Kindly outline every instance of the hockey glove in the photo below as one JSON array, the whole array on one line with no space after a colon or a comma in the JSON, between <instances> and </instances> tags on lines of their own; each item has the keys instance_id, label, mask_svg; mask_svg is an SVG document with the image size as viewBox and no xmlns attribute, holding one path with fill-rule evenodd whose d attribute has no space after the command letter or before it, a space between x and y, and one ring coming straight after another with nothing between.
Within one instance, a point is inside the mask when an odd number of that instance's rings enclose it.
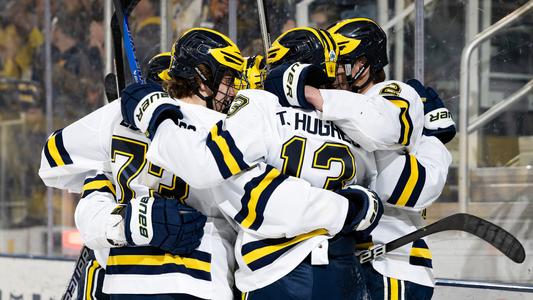
<instances>
[{"instance_id":1,"label":"hockey glove","mask_svg":"<svg viewBox=\"0 0 533 300\"><path fill-rule=\"evenodd\" d=\"M152 140L159 125L164 119L171 119L177 124L183 117L177 102L171 98L164 92L160 86L154 83L134 83L129 85L123 90L121 98L121 108L123 119L126 124L138 129L147 135Z\"/></svg>"},{"instance_id":2,"label":"hockey glove","mask_svg":"<svg viewBox=\"0 0 533 300\"><path fill-rule=\"evenodd\" d=\"M151 197L134 198L127 204L125 214L125 229L126 239L129 245L146 246L148 245L159 248L167 252L177 255L189 254L200 245L201 239L203 235L203 228L206 221L206 217L193 208L182 204L178 200L172 199L167 199L157 196Z\"/></svg>"},{"instance_id":3,"label":"hockey glove","mask_svg":"<svg viewBox=\"0 0 533 300\"><path fill-rule=\"evenodd\" d=\"M309 64L295 63L291 65L283 64L274 68L270 71L265 80L264 85L265 90L274 94L278 97L280 104L285 107L295 107L309 109L314 109L313 105L306 100L305 93L305 85L312 86L318 88L327 83L327 77L323 70L320 67Z\"/></svg>"},{"instance_id":4,"label":"hockey glove","mask_svg":"<svg viewBox=\"0 0 533 300\"><path fill-rule=\"evenodd\" d=\"M377 194L373 191L358 185L354 185L338 190L335 192L348 199L349 203L348 211L344 226L341 232L347 234L356 231L361 233L364 235L369 235L372 230L376 227L380 218L383 213L383 206Z\"/></svg>"},{"instance_id":5,"label":"hockey glove","mask_svg":"<svg viewBox=\"0 0 533 300\"><path fill-rule=\"evenodd\" d=\"M450 112L444 105L442 101L434 89L430 87L424 87L417 79L410 79L406 83L414 88L421 98L424 104L424 111L425 117L423 134L427 136L435 136L444 144L450 141L456 134L456 128Z\"/></svg>"}]
</instances>

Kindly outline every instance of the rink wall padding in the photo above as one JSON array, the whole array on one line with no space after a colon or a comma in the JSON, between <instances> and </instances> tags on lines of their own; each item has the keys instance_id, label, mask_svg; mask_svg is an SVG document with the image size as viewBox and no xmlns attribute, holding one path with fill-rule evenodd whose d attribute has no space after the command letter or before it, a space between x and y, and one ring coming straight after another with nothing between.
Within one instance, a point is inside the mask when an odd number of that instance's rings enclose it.
<instances>
[{"instance_id":1,"label":"rink wall padding","mask_svg":"<svg viewBox=\"0 0 533 300\"><path fill-rule=\"evenodd\" d=\"M69 260L14 256L6 256L0 255L0 300L17 299L24 300L28 299L37 300L61 299L74 268L74 260Z\"/></svg>"}]
</instances>

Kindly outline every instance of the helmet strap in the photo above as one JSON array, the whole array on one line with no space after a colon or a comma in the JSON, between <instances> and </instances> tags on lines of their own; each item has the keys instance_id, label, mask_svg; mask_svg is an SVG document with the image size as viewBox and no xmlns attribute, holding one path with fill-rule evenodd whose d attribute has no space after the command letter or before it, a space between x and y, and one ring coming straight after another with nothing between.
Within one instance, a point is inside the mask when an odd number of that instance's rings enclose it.
<instances>
[{"instance_id":1,"label":"helmet strap","mask_svg":"<svg viewBox=\"0 0 533 300\"><path fill-rule=\"evenodd\" d=\"M367 62L360 68L353 78L352 78L347 82L351 85L351 90L356 93L362 89L364 89L368 84L374 80L375 75L372 68L371 68L369 63ZM365 70L370 67L370 72L369 77L362 85L358 86L354 84L355 82L365 71Z\"/></svg>"},{"instance_id":2,"label":"helmet strap","mask_svg":"<svg viewBox=\"0 0 533 300\"><path fill-rule=\"evenodd\" d=\"M215 95L213 94L210 96L206 96L201 94L200 91L200 87L199 85L194 78L190 80L191 86L192 86L194 90L194 94L196 95L206 102L206 106L210 109L214 109L214 99ZM200 70L198 67L194 67L195 73L199 76L202 83L210 89L209 85L205 76Z\"/></svg>"},{"instance_id":3,"label":"helmet strap","mask_svg":"<svg viewBox=\"0 0 533 300\"><path fill-rule=\"evenodd\" d=\"M351 85L362 75L369 66L370 64L367 62L361 67L353 77L351 76L352 68L353 66L348 64L345 66L346 72L346 74L350 74L347 78L348 83Z\"/></svg>"}]
</instances>

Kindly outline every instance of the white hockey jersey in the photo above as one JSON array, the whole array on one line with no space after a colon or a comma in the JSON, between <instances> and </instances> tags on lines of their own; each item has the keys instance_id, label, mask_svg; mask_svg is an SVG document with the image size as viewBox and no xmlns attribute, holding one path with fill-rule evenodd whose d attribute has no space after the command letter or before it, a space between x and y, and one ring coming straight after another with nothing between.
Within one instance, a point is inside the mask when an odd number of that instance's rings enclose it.
<instances>
[{"instance_id":1,"label":"white hockey jersey","mask_svg":"<svg viewBox=\"0 0 533 300\"><path fill-rule=\"evenodd\" d=\"M424 118L423 104L415 90L405 83L397 81L387 81L377 84L370 88L364 95L342 90L319 90L324 100L323 110L320 114L320 119L333 121L344 130L346 134L356 141L367 151L399 149L413 149L417 144L422 134Z\"/></svg>"},{"instance_id":2,"label":"white hockey jersey","mask_svg":"<svg viewBox=\"0 0 533 300\"><path fill-rule=\"evenodd\" d=\"M207 299L232 299L233 271L234 267L233 248L235 232L217 208L213 191L191 188L179 178L146 160L146 154L150 142L144 135L121 124L120 102L116 101L101 108L51 136L43 150L44 155L39 173L46 185L82 193L82 199L77 207L75 219L84 240L93 249L99 262L106 270L103 292L113 294L137 294L184 293ZM184 256L172 255L152 246L111 248L105 233L110 214L118 203L126 203L133 198L153 193L175 198L199 210L208 217L200 246L189 255ZM206 122L215 123L221 116L207 115Z\"/></svg>"},{"instance_id":3,"label":"white hockey jersey","mask_svg":"<svg viewBox=\"0 0 533 300\"><path fill-rule=\"evenodd\" d=\"M82 193L82 198L76 211L76 221L85 242L96 252L98 260L106 269L104 292L130 294L186 293L207 299L230 299L233 279L233 246L234 232L221 213L216 204L241 202L256 203L258 208L267 204L273 207L282 206L297 213L294 219L302 226L292 226L290 234L297 235L308 232L308 225L335 234L342 228L347 210L347 200L337 194L317 188L302 180L282 174L271 166L260 164L212 189L200 189L189 186L182 180L146 159L146 153L150 143L141 133L129 129L121 124L120 105L118 101L105 106L50 136L43 150L41 166L39 173L45 183L50 186ZM208 217L200 247L189 256L174 256L151 247L114 248L110 250L106 235L106 226L110 226L108 217L118 201L124 203L134 197L145 195L154 191L176 198L196 208ZM205 137L216 122L225 116L200 106L179 102L186 117L176 126L188 133L195 132ZM261 224L261 233L267 236L276 236L288 227L286 219L276 220L274 210L264 209L265 221L260 222L257 217L256 224ZM209 174L209 170L195 168L186 170L198 176ZM187 161L195 158L182 159L172 156L175 161ZM308 209L312 202L314 208ZM192 139L189 144L194 146Z\"/></svg>"},{"instance_id":4,"label":"white hockey jersey","mask_svg":"<svg viewBox=\"0 0 533 300\"><path fill-rule=\"evenodd\" d=\"M376 170L374 155L363 150L332 122L319 120L317 112L281 107L273 94L259 90L239 91L230 109L227 119L216 124L206 138L186 131L167 120L160 125L148 153L149 160L179 175L193 186L202 187L215 185L260 163L266 162L286 174L301 177L316 187L332 190L338 189L350 184L372 185L375 180ZM317 203L310 202L303 207L290 206L297 194L293 193L285 202L274 203L265 201L259 197L255 200L228 201L220 207L241 226L235 248L235 254L239 267L235 275L237 287L245 293L265 286L288 274L311 253L313 262L327 263L327 239L338 233L317 225L317 221L327 219L330 209L314 214ZM267 235L265 221L270 220L283 220L285 227L272 228ZM299 214L311 216L318 220L302 220ZM202 169L203 173L190 173L189 169ZM192 157L185 161L175 157ZM269 189L259 185L260 191ZM258 191L250 190L251 196ZM336 217L344 220L345 215Z\"/></svg>"},{"instance_id":5,"label":"white hockey jersey","mask_svg":"<svg viewBox=\"0 0 533 300\"><path fill-rule=\"evenodd\" d=\"M375 85L363 95L343 91L329 90L320 90L324 100L322 118L326 120L332 120L352 138L358 142L361 141L369 149L381 149L375 152L378 174L375 190L385 204L385 211L379 224L372 234L369 240L358 244L358 248L367 249L373 245L386 243L413 231L423 224L421 211L431 205L439 196L444 186L451 161L451 155L443 144L436 138L422 135L424 120L423 104L418 95L409 85L398 81L386 81ZM431 252L425 240L422 239L400 248L371 262L374 268L383 275L398 279L406 280L428 286L434 286ZM380 125L373 129L368 127L368 120L360 117L365 114L365 106L358 106L361 101L371 106L380 107L384 117L389 119L389 125L384 131ZM386 148L398 149L395 151L385 151ZM391 107L389 101L397 107ZM391 146L396 140L396 145Z\"/></svg>"}]
</instances>

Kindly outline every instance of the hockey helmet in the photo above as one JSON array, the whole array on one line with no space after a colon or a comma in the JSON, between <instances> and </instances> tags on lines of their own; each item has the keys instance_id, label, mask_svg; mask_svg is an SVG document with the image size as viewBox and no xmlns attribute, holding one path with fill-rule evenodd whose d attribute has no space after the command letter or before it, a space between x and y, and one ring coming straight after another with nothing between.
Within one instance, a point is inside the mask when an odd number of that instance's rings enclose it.
<instances>
[{"instance_id":1,"label":"hockey helmet","mask_svg":"<svg viewBox=\"0 0 533 300\"><path fill-rule=\"evenodd\" d=\"M387 42L386 34L381 27L372 20L367 18L354 18L340 21L332 25L327 29L332 35L340 50L339 61L340 64L353 64L359 58L364 56L370 65L371 71L375 72L380 70L388 64L388 59L386 46Z\"/></svg>"},{"instance_id":2,"label":"hockey helmet","mask_svg":"<svg viewBox=\"0 0 533 300\"><path fill-rule=\"evenodd\" d=\"M160 74L160 77L165 80L172 78L176 79L180 78L188 80L192 86L197 86L194 76L198 76L202 82L213 92L212 96L207 97L195 91L196 95L206 101L209 108L213 109L213 102L223 78L227 75L235 77L241 76L244 61L239 49L232 40L223 34L214 30L206 28L192 28L184 33L173 45L172 50L170 68ZM204 74L198 66L204 65L212 74Z\"/></svg>"},{"instance_id":3,"label":"hockey helmet","mask_svg":"<svg viewBox=\"0 0 533 300\"><path fill-rule=\"evenodd\" d=\"M311 27L299 27L288 30L278 37L273 43L268 51L267 64L272 66L276 66L284 63L289 64L297 62L312 64L322 67L330 80L334 80L336 75L337 67L337 59L339 55L339 50L330 34L324 30Z\"/></svg>"},{"instance_id":4,"label":"hockey helmet","mask_svg":"<svg viewBox=\"0 0 533 300\"><path fill-rule=\"evenodd\" d=\"M164 52L156 55L149 60L148 65L147 79L159 84L164 80L158 75L169 68L171 60L171 52Z\"/></svg>"},{"instance_id":5,"label":"hockey helmet","mask_svg":"<svg viewBox=\"0 0 533 300\"><path fill-rule=\"evenodd\" d=\"M262 55L253 55L255 56L246 57L244 58L245 62L244 63L243 74L241 78L235 78L235 86L239 89L263 89L263 82L265 74L265 61Z\"/></svg>"}]
</instances>

